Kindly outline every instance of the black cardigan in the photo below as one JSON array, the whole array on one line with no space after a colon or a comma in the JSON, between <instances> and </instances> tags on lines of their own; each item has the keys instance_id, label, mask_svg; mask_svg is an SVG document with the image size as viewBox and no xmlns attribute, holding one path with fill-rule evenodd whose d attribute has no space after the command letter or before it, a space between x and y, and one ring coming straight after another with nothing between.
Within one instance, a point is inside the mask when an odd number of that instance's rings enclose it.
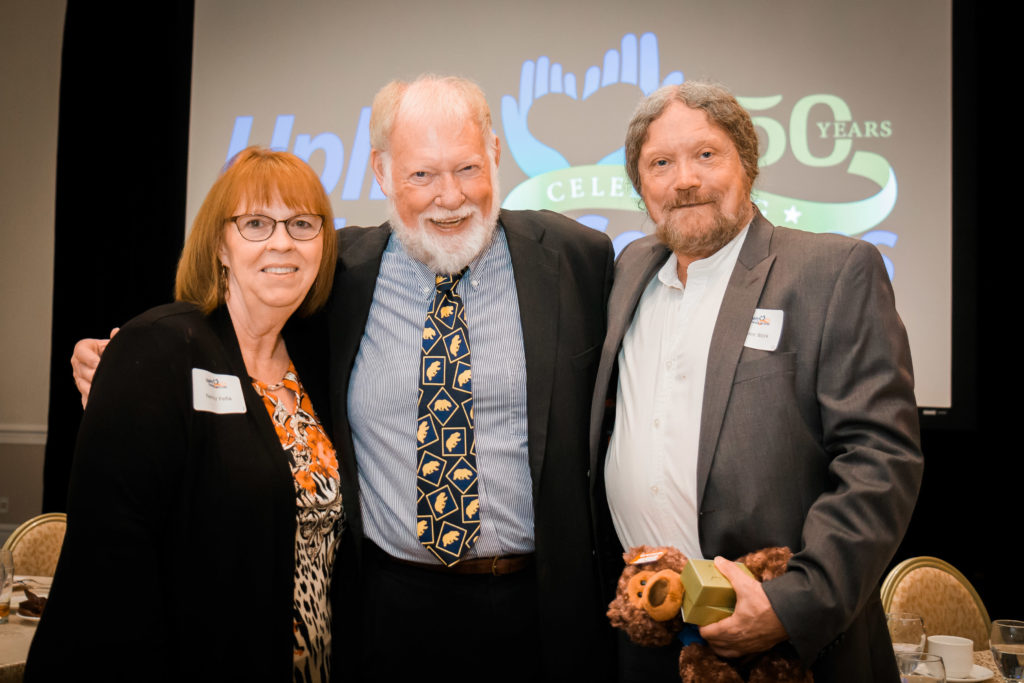
<instances>
[{"instance_id":1,"label":"black cardigan","mask_svg":"<svg viewBox=\"0 0 1024 683\"><path fill-rule=\"evenodd\" d=\"M292 662L292 612L296 505L290 468L261 398L252 389L228 313L223 307L206 317L190 304L179 303L155 308L128 322L107 348L97 373L77 442L68 504L68 529L48 605L30 650L25 680L70 680L94 674L108 680L209 679L290 681ZM244 397L245 413L219 414L193 408L193 368L238 377Z\"/></svg>"}]
</instances>

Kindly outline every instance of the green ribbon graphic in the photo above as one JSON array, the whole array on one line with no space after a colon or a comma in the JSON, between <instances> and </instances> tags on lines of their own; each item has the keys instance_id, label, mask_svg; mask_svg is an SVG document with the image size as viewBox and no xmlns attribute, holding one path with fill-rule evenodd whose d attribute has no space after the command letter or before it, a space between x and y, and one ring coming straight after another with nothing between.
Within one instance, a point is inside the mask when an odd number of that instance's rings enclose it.
<instances>
[{"instance_id":1,"label":"green ribbon graphic","mask_svg":"<svg viewBox=\"0 0 1024 683\"><path fill-rule=\"evenodd\" d=\"M888 161L880 155L871 152L856 151L847 169L848 173L869 179L881 188L879 192L867 198L855 201L830 203L809 201L756 190L752 193L754 201L768 220L773 224L797 228L816 233L838 233L846 235L858 234L876 226L886 218L894 207L897 196L897 183L895 173Z\"/></svg>"},{"instance_id":2,"label":"green ribbon graphic","mask_svg":"<svg viewBox=\"0 0 1024 683\"><path fill-rule=\"evenodd\" d=\"M639 196L635 193L622 165L601 164L571 167L555 170L532 177L514 188L505 199L502 206L507 209L548 209L560 212L578 209L606 209L636 211L640 210Z\"/></svg>"},{"instance_id":3,"label":"green ribbon graphic","mask_svg":"<svg viewBox=\"0 0 1024 683\"><path fill-rule=\"evenodd\" d=\"M881 223L893 209L897 196L897 180L893 169L885 158L873 152L856 151L851 160L846 172L872 180L881 190L864 199L847 202L815 202L757 190L752 193L752 199L771 223L821 233L859 234ZM627 177L623 165L581 165L555 170L530 178L513 189L505 199L502 206L507 209L549 209L555 211L611 209L615 210L642 211L642 205Z\"/></svg>"}]
</instances>

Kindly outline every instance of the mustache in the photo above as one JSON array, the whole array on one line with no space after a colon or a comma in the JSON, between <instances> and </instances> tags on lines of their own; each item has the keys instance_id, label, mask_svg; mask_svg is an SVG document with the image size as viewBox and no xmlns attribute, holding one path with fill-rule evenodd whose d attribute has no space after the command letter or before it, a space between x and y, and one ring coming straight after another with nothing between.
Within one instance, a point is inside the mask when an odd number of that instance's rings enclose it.
<instances>
[{"instance_id":1,"label":"mustache","mask_svg":"<svg viewBox=\"0 0 1024 683\"><path fill-rule=\"evenodd\" d=\"M470 218L479 213L475 206L468 210L464 209L452 211L437 209L422 214L423 220L440 221L446 221Z\"/></svg>"},{"instance_id":2,"label":"mustache","mask_svg":"<svg viewBox=\"0 0 1024 683\"><path fill-rule=\"evenodd\" d=\"M677 190L674 196L665 203L663 209L667 211L695 204L713 203L718 201L720 197L717 193L709 192L702 192L698 190Z\"/></svg>"}]
</instances>

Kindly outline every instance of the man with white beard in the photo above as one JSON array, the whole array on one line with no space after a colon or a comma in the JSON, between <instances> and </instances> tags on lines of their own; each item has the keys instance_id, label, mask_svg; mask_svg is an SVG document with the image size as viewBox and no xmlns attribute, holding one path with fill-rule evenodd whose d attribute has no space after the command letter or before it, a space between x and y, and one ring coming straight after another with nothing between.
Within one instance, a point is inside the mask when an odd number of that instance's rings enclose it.
<instances>
[{"instance_id":1,"label":"man with white beard","mask_svg":"<svg viewBox=\"0 0 1024 683\"><path fill-rule=\"evenodd\" d=\"M334 643L335 671L350 680L417 678L436 669L446 680L559 680L580 676L596 680L610 675L602 660L607 629L597 584L588 495L588 418L612 275L613 251L608 237L553 212L501 211L496 172L501 152L485 97L476 85L462 78L423 76L412 82L390 82L375 97L371 119L372 167L388 201L388 222L375 228L345 227L338 232L339 252L332 298L325 315L309 322L293 321L284 336L300 376L320 411L328 411L338 457L347 524L333 590L334 617L348 637ZM84 398L104 342L86 339L77 346L73 363Z\"/></svg>"},{"instance_id":2,"label":"man with white beard","mask_svg":"<svg viewBox=\"0 0 1024 683\"><path fill-rule=\"evenodd\" d=\"M411 83L391 82L376 95L371 118L372 167L388 201L389 222L376 228L343 228L333 300L328 311L331 405L347 500L356 501L354 470L358 471L358 505L346 504L348 529L361 555L363 608L361 623L365 671L413 676L433 668L454 679L552 680L578 674L597 661L593 649L602 627L589 530L587 420L597 358L604 334L606 297L611 283L613 252L607 237L552 212L500 211L497 175L500 147L482 91L466 79L424 76ZM463 303L471 356L472 395L466 411L474 424L476 468L479 523L466 534L473 543L457 560L444 548L424 546L428 526L448 538L445 523L461 513L432 508L428 516L416 500L434 494L417 490L439 453L449 460L447 440L432 454L421 446L435 430L424 423L421 374L429 375L426 346L443 327L423 322L435 299L437 276L464 273L453 288ZM455 475L444 475L449 494L460 483ZM451 423L436 415L438 432Z\"/></svg>"}]
</instances>

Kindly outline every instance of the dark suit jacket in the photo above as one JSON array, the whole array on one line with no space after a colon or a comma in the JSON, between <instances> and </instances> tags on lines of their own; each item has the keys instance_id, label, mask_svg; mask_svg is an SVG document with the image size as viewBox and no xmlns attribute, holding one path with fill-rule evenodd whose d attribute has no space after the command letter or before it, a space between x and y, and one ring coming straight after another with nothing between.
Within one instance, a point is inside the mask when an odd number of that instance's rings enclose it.
<instances>
[{"instance_id":1,"label":"dark suit jacket","mask_svg":"<svg viewBox=\"0 0 1024 683\"><path fill-rule=\"evenodd\" d=\"M536 569L541 610L541 640L544 644L545 671L552 677L579 671L581 663L593 658L594 631L600 627L592 543L589 534L587 423L594 378L605 329L605 307L611 283L613 252L607 236L548 211L502 211L500 215L513 265L522 324L527 375L529 452L535 515ZM357 557L363 532L359 507L357 465L346 411L350 375L368 317L380 264L391 230L387 224L372 228L343 228L339 233L339 260L329 312L330 404L346 502L347 530Z\"/></svg>"},{"instance_id":2,"label":"dark suit jacket","mask_svg":"<svg viewBox=\"0 0 1024 683\"><path fill-rule=\"evenodd\" d=\"M893 658L878 596L879 579L905 532L916 499L923 467L909 348L905 331L895 309L892 290L877 249L862 241L773 227L758 212L750 227L723 299L710 346L699 437L698 476L699 533L703 555L733 557L767 546L788 545L795 553L786 575L765 584L765 590L801 659L813 664L817 681L895 681ZM669 256L668 249L649 236L628 246L619 260L609 306L609 329L598 374L591 428L595 505L603 504L604 445L601 435L605 398L615 388L612 379L617 355L644 288ZM784 311L783 333L775 351L746 348L744 342L756 308ZM598 537L607 538L607 529L597 528Z\"/></svg>"},{"instance_id":3,"label":"dark suit jacket","mask_svg":"<svg viewBox=\"0 0 1024 683\"><path fill-rule=\"evenodd\" d=\"M296 514L294 486L287 460L261 398L252 390L230 319L224 307L205 317L190 304L178 303L152 309L126 324L105 350L78 435L68 506L68 527L49 602L29 652L26 681L78 680L90 677L88 666L103 666L94 674L110 680L291 680L292 661L292 610ZM217 414L193 409L192 367L239 378L245 401L244 414Z\"/></svg>"}]
</instances>

